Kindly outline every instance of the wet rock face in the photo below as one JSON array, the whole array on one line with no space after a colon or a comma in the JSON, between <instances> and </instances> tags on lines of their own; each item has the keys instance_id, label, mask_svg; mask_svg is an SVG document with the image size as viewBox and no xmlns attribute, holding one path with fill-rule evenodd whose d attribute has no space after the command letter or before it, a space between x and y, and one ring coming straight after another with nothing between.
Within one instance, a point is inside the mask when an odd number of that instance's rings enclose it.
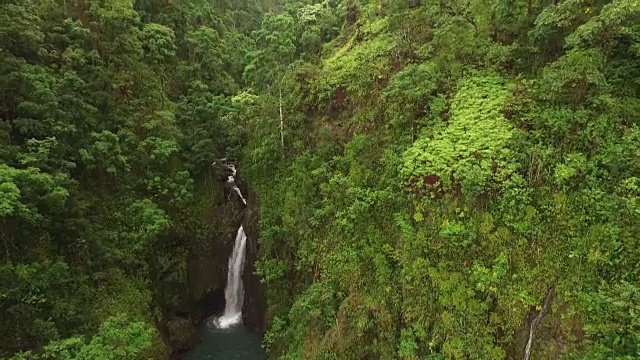
<instances>
[{"instance_id":1,"label":"wet rock face","mask_svg":"<svg viewBox=\"0 0 640 360\"><path fill-rule=\"evenodd\" d=\"M199 338L190 318L176 318L171 320L167 323L168 343L175 352L184 352L194 347L199 342Z\"/></svg>"},{"instance_id":2,"label":"wet rock face","mask_svg":"<svg viewBox=\"0 0 640 360\"><path fill-rule=\"evenodd\" d=\"M205 319L215 315L219 315L223 313L225 306L225 297L224 288L225 287L221 286L216 288L204 295L201 299L197 301L196 306L198 312L195 317L199 323Z\"/></svg>"},{"instance_id":3,"label":"wet rock face","mask_svg":"<svg viewBox=\"0 0 640 360\"><path fill-rule=\"evenodd\" d=\"M188 285L189 292L192 302L197 302L215 289L224 286L224 278L222 275L225 269L225 255L227 252L223 244L216 244L219 242L214 239L203 239L203 241L192 241L187 261Z\"/></svg>"},{"instance_id":4,"label":"wet rock face","mask_svg":"<svg viewBox=\"0 0 640 360\"><path fill-rule=\"evenodd\" d=\"M169 264L157 269L155 288L156 292L156 302L162 312L159 326L165 342L176 354L189 350L200 341L195 328L208 317L224 310L224 290L229 256L232 250L234 237L242 218L242 208L228 200L223 182L216 182L206 191L207 199L200 204L200 209L195 209L188 219L181 221L166 241L168 245L161 250L162 259L159 263Z\"/></svg>"},{"instance_id":5,"label":"wet rock face","mask_svg":"<svg viewBox=\"0 0 640 360\"><path fill-rule=\"evenodd\" d=\"M244 324L255 328L259 334L263 334L265 330L266 297L258 276L254 274L259 247L258 217L259 213L258 200L255 193L245 185L241 178L241 170L235 179L235 183L246 198L247 206L227 182L230 173L228 168L223 168L216 177L217 181L209 191L210 203L202 205L204 210L195 212L193 221L173 234L173 243L184 250L166 249L166 255L183 264L170 270L171 274L161 280L157 287L159 300L164 316L162 331L165 341L177 354L189 350L200 341L195 328L210 316L223 314L225 306L225 291L230 255L233 249L235 237L239 227L243 226L247 235L246 254L242 279L244 286L243 319Z\"/></svg>"},{"instance_id":6,"label":"wet rock face","mask_svg":"<svg viewBox=\"0 0 640 360\"><path fill-rule=\"evenodd\" d=\"M212 227L208 235L189 239L188 270L188 283L190 298L195 307L192 316L195 323L200 323L209 316L221 313L224 309L224 292L227 278L229 257L233 249L235 236L238 228L241 224L243 216L244 205L232 189L225 187L226 175L221 182L216 183L217 192L215 198L212 197L209 212L206 216L206 222Z\"/></svg>"},{"instance_id":7,"label":"wet rock face","mask_svg":"<svg viewBox=\"0 0 640 360\"><path fill-rule=\"evenodd\" d=\"M221 164L226 176L224 186L224 198L227 214L232 214L233 219L231 228L227 228L227 237L225 237L225 248L223 252L225 256L225 269L223 275L223 282L227 282L225 275L228 271L228 258L233 247L234 236L238 227L242 225L247 236L246 252L242 278L244 289L244 295L242 312L243 316L243 323L248 326L254 327L259 334L263 334L265 330L266 295L258 276L254 274L259 248L259 203L256 195L244 182L241 176L242 171L241 167L236 168L236 163L230 160L232 162ZM235 185L238 189L232 189Z\"/></svg>"}]
</instances>

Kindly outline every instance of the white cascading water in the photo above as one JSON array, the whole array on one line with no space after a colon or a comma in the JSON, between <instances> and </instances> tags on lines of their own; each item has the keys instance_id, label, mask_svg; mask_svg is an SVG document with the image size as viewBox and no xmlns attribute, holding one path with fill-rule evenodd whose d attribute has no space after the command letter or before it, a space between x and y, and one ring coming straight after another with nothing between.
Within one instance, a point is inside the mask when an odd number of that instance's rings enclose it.
<instances>
[{"instance_id":1,"label":"white cascading water","mask_svg":"<svg viewBox=\"0 0 640 360\"><path fill-rule=\"evenodd\" d=\"M229 269L225 294L226 303L223 315L215 320L214 323L218 328L227 328L242 321L242 310L244 291L242 280L242 273L244 268L245 252L247 237L241 225L237 233L233 250L229 260Z\"/></svg>"},{"instance_id":2,"label":"white cascading water","mask_svg":"<svg viewBox=\"0 0 640 360\"><path fill-rule=\"evenodd\" d=\"M227 168L231 171L231 175L227 177L227 182L234 190L239 196L242 200L245 205L247 204L246 200L243 196L240 190L235 183L235 181L236 169L234 164L229 164Z\"/></svg>"},{"instance_id":3,"label":"white cascading water","mask_svg":"<svg viewBox=\"0 0 640 360\"><path fill-rule=\"evenodd\" d=\"M237 233L233 249L228 263L229 267L226 287L225 292L225 300L226 302L224 312L222 316L213 320L213 324L217 327L223 329L242 322L242 311L244 292L242 277L244 267L247 237L241 225ZM236 168L234 164L228 164L227 167L231 173L226 182L239 196L245 205L248 203L235 183Z\"/></svg>"}]
</instances>

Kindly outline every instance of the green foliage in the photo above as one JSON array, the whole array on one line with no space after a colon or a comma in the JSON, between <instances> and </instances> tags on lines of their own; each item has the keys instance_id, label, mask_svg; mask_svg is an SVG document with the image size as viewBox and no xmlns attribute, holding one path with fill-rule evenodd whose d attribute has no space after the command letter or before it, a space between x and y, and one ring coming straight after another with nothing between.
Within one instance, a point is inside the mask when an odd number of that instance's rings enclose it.
<instances>
[{"instance_id":1,"label":"green foliage","mask_svg":"<svg viewBox=\"0 0 640 360\"><path fill-rule=\"evenodd\" d=\"M495 286L499 281L503 277L507 274L508 268L507 259L504 253L502 253L495 259L493 268L490 270L482 266L483 265L474 264L472 271L472 277L476 282L476 288L481 291L497 292L497 288Z\"/></svg>"},{"instance_id":2,"label":"green foliage","mask_svg":"<svg viewBox=\"0 0 640 360\"><path fill-rule=\"evenodd\" d=\"M411 127L411 141L413 142L421 127L429 121L438 121L444 111L439 100L434 95L438 87L438 81L439 73L434 62L425 62L419 65L411 64L395 75L383 93L383 98L388 105L387 109L390 119L390 125L398 128L398 131L403 133L407 127Z\"/></svg>"},{"instance_id":3,"label":"green foliage","mask_svg":"<svg viewBox=\"0 0 640 360\"><path fill-rule=\"evenodd\" d=\"M80 306L81 294L74 301L65 302L68 293L79 291L77 282L67 264L59 260L54 262L49 262L11 265L6 263L0 266L0 275L2 279L0 291L0 303L3 309L2 326L3 345L5 349L19 349L21 344L26 341L36 346L45 344L49 341L58 339L60 335L78 325L82 318L83 310ZM16 326L16 324L26 324L23 326Z\"/></svg>"},{"instance_id":4,"label":"green foliage","mask_svg":"<svg viewBox=\"0 0 640 360\"><path fill-rule=\"evenodd\" d=\"M149 348L153 335L153 329L143 322L129 322L125 317L114 317L106 320L100 327L97 333L88 344L80 349L77 358L82 359L128 359L140 356L143 352Z\"/></svg>"},{"instance_id":5,"label":"green foliage","mask_svg":"<svg viewBox=\"0 0 640 360\"><path fill-rule=\"evenodd\" d=\"M52 342L46 345L41 353L20 353L11 358L11 360L46 360L50 359L71 360L87 360L91 359L106 360L123 360L141 358L145 352L150 348L155 331L147 324L143 322L133 322L122 316L115 316L106 320L100 327L97 333L86 343L82 337L74 337Z\"/></svg>"},{"instance_id":6,"label":"green foliage","mask_svg":"<svg viewBox=\"0 0 640 360\"><path fill-rule=\"evenodd\" d=\"M529 33L529 37L535 41L543 41L550 38L553 39L554 32L566 30L575 27L575 24L589 14L592 10L587 1L577 0L568 0L545 7L536 18L534 26Z\"/></svg>"},{"instance_id":7,"label":"green foliage","mask_svg":"<svg viewBox=\"0 0 640 360\"><path fill-rule=\"evenodd\" d=\"M309 286L293 305L289 313L291 320L297 323L304 322L317 321L324 322L325 325L331 325L335 320L335 295L330 287L326 285L326 280L321 283L316 283Z\"/></svg>"},{"instance_id":8,"label":"green foliage","mask_svg":"<svg viewBox=\"0 0 640 360\"><path fill-rule=\"evenodd\" d=\"M43 359L102 359L169 358L162 335L168 316L174 316L175 298L190 299L185 268L187 249L214 231L208 209L193 194L217 192L211 185L211 163L239 142L226 133L239 132L223 120L233 109L231 98L241 88L245 54L253 45L246 36L259 25L259 8L244 3L231 9L229 4L205 2L111 1L11 1L0 4L0 234L0 337L0 358ZM247 24L233 24L233 19L243 19Z\"/></svg>"},{"instance_id":9,"label":"green foliage","mask_svg":"<svg viewBox=\"0 0 640 360\"><path fill-rule=\"evenodd\" d=\"M111 174L115 174L119 171L129 171L128 159L123 153L120 143L120 139L117 135L105 130L100 133L92 133L93 144L87 149L80 149L79 153L82 160L88 168L98 168Z\"/></svg>"},{"instance_id":10,"label":"green foliage","mask_svg":"<svg viewBox=\"0 0 640 360\"><path fill-rule=\"evenodd\" d=\"M635 288L640 272L636 262L640 221L636 173L638 98L638 48L637 5L635 1L601 2L574 0L550 2L496 0L473 2L384 1L346 3L342 33L318 51L321 6L312 2L284 7L297 15L300 60L285 79L282 104L290 125L286 137L291 146L281 160L278 154L277 112L257 109L277 109L278 99L267 91L258 92L248 116L249 133L243 159L250 164L250 181L260 197L262 251L257 267L267 286L270 328L264 339L271 357L282 359L498 359L522 357L532 319L538 315L548 294L556 294L534 330L532 359L629 359L637 357ZM312 321L316 304L308 298L323 278L336 296L331 321Z\"/></svg>"},{"instance_id":11,"label":"green foliage","mask_svg":"<svg viewBox=\"0 0 640 360\"><path fill-rule=\"evenodd\" d=\"M152 63L159 64L166 62L175 56L176 48L174 31L170 28L160 24L150 23L145 25L142 34L142 39L145 50L145 56L147 56Z\"/></svg>"},{"instance_id":12,"label":"green foliage","mask_svg":"<svg viewBox=\"0 0 640 360\"><path fill-rule=\"evenodd\" d=\"M220 38L218 31L212 28L205 26L201 26L186 34L185 39L186 45L189 50L189 61L181 65L178 72L184 72L188 74L182 76L192 81L203 81L210 89L216 93L223 92L233 92L236 87L234 80L227 70L230 64L233 59L229 56L232 44L228 44Z\"/></svg>"},{"instance_id":13,"label":"green foliage","mask_svg":"<svg viewBox=\"0 0 640 360\"><path fill-rule=\"evenodd\" d=\"M319 55L324 44L329 42L338 35L342 24L341 20L345 11L343 2L326 0L315 4L301 5L296 10L299 45L301 53L300 58L313 58ZM289 5L295 6L293 3Z\"/></svg>"},{"instance_id":14,"label":"green foliage","mask_svg":"<svg viewBox=\"0 0 640 360\"><path fill-rule=\"evenodd\" d=\"M386 77L390 67L389 57L394 49L395 45L392 38L385 31L388 25L386 19L381 19L366 28L362 34L353 34L346 45L340 48L324 61L320 77L311 86L317 102L333 104L336 100L336 92L340 89L346 93L346 99L339 102L338 107L343 106L340 102L348 103L352 95L361 96L376 87L376 82Z\"/></svg>"},{"instance_id":15,"label":"green foliage","mask_svg":"<svg viewBox=\"0 0 640 360\"><path fill-rule=\"evenodd\" d=\"M640 17L640 3L636 0L627 0L623 1L618 1L604 5L598 15L590 18L587 22L581 25L571 34L566 38L567 46L572 47L597 47L607 49L612 49L616 47L618 39L629 36L633 31L631 27Z\"/></svg>"},{"instance_id":16,"label":"green foliage","mask_svg":"<svg viewBox=\"0 0 640 360\"><path fill-rule=\"evenodd\" d=\"M586 51L576 50L570 51L544 71L543 79L541 81L543 94L548 94L559 100L564 100L570 104L575 105L585 104L587 101L587 96L594 96L598 94L598 90L603 89L606 85L605 78L601 71L604 64L604 58L598 51L590 49Z\"/></svg>"},{"instance_id":17,"label":"green foliage","mask_svg":"<svg viewBox=\"0 0 640 360\"><path fill-rule=\"evenodd\" d=\"M13 214L18 206L20 197L20 189L12 182L3 182L0 186L2 193L0 208L1 210L0 215L4 217Z\"/></svg>"},{"instance_id":18,"label":"green foliage","mask_svg":"<svg viewBox=\"0 0 640 360\"><path fill-rule=\"evenodd\" d=\"M125 218L129 229L126 241L128 247L132 247L130 251L134 254L151 247L149 243L157 238L170 227L171 223L165 212L150 200L146 199L140 201L136 201L127 208L125 212Z\"/></svg>"},{"instance_id":19,"label":"green foliage","mask_svg":"<svg viewBox=\"0 0 640 360\"><path fill-rule=\"evenodd\" d=\"M224 131L221 119L229 109L229 100L211 93L207 87L201 82L196 82L188 95L184 97L178 105L176 121L183 130L183 135L180 145L183 155L188 161L194 173L200 173L213 162L221 151L223 147L219 138Z\"/></svg>"},{"instance_id":20,"label":"green foliage","mask_svg":"<svg viewBox=\"0 0 640 360\"><path fill-rule=\"evenodd\" d=\"M0 331L0 356L16 359L120 359L165 357L159 333L172 298L188 298L186 256L212 237L211 197L220 192L212 183L212 163L223 156L237 157L260 206L260 253L255 268L264 285L268 304L265 343L271 357L283 359L520 359L535 316L532 359L631 359L639 357L638 333L640 194L639 188L640 37L638 0L602 1L571 0L557 1L492 0L474 1L219 1L117 1L11 1L0 5Z\"/></svg>"},{"instance_id":21,"label":"green foliage","mask_svg":"<svg viewBox=\"0 0 640 360\"><path fill-rule=\"evenodd\" d=\"M455 184L461 184L463 193L473 196L478 196L490 187L491 182L499 183L508 177L514 170L514 165L510 161L510 151L507 145L513 134L511 126L504 118L501 112L507 97L508 92L502 79L494 77L486 78L471 78L460 83L458 92L451 105L451 119L444 129L432 137L424 137L416 141L410 149L405 153L402 174L409 182L415 184L417 193L421 192L421 187L428 186L449 188ZM429 183L428 177L436 177Z\"/></svg>"},{"instance_id":22,"label":"green foliage","mask_svg":"<svg viewBox=\"0 0 640 360\"><path fill-rule=\"evenodd\" d=\"M38 168L31 167L26 169L17 169L0 163L0 180L3 187L3 206L5 215L16 215L22 217L27 220L32 221L36 219L40 216L39 209L49 209L53 211L63 206L69 195L68 190L63 186L66 178L63 174L51 175L46 173L42 173Z\"/></svg>"},{"instance_id":23,"label":"green foliage","mask_svg":"<svg viewBox=\"0 0 640 360\"><path fill-rule=\"evenodd\" d=\"M262 20L261 28L253 34L256 46L256 50L247 55L249 59L248 64L244 72L244 76L248 83L255 88L262 89L267 89L271 86L279 84L287 67L294 59L295 48L294 39L294 20L289 14L280 14L266 13Z\"/></svg>"}]
</instances>

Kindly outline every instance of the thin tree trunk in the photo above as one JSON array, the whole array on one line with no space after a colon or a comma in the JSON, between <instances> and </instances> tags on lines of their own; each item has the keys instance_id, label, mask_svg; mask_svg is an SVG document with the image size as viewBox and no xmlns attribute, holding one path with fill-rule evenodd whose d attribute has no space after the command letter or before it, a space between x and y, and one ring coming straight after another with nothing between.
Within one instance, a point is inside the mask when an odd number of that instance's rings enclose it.
<instances>
[{"instance_id":1,"label":"thin tree trunk","mask_svg":"<svg viewBox=\"0 0 640 360\"><path fill-rule=\"evenodd\" d=\"M284 128L283 110L282 107L282 95L281 86L279 89L279 104L280 124L280 135L281 145L283 152L283 157L284 155L284 132L283 134Z\"/></svg>"}]
</instances>

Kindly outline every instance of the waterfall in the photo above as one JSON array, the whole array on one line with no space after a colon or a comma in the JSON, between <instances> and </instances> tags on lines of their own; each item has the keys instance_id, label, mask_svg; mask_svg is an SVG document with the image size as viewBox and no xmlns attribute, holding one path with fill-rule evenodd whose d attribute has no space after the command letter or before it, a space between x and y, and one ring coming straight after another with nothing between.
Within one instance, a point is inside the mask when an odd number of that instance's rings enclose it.
<instances>
[{"instance_id":1,"label":"waterfall","mask_svg":"<svg viewBox=\"0 0 640 360\"><path fill-rule=\"evenodd\" d=\"M219 318L214 320L215 326L219 328L226 328L242 321L242 310L244 291L242 280L242 274L244 266L246 242L247 237L241 225L237 233L233 250L229 260L229 268L225 293L225 297L226 303L223 315Z\"/></svg>"},{"instance_id":2,"label":"waterfall","mask_svg":"<svg viewBox=\"0 0 640 360\"><path fill-rule=\"evenodd\" d=\"M226 303L223 315L210 321L215 327L223 329L242 322L242 311L244 292L242 277L244 267L247 237L242 226L240 226L237 232L233 249L229 258L227 282L225 290L225 299ZM225 183L225 187L230 187L236 192L246 206L247 202L237 185L235 184L236 168L234 163L228 163L226 158L220 160L225 166L230 173ZM216 165L215 161L212 165Z\"/></svg>"},{"instance_id":3,"label":"waterfall","mask_svg":"<svg viewBox=\"0 0 640 360\"><path fill-rule=\"evenodd\" d=\"M245 205L247 204L246 200L243 196L240 190L235 183L235 181L236 169L234 164L228 164L227 166L230 171L231 171L231 175L229 176L228 177L226 182L229 186L233 188L233 189L239 196Z\"/></svg>"}]
</instances>

